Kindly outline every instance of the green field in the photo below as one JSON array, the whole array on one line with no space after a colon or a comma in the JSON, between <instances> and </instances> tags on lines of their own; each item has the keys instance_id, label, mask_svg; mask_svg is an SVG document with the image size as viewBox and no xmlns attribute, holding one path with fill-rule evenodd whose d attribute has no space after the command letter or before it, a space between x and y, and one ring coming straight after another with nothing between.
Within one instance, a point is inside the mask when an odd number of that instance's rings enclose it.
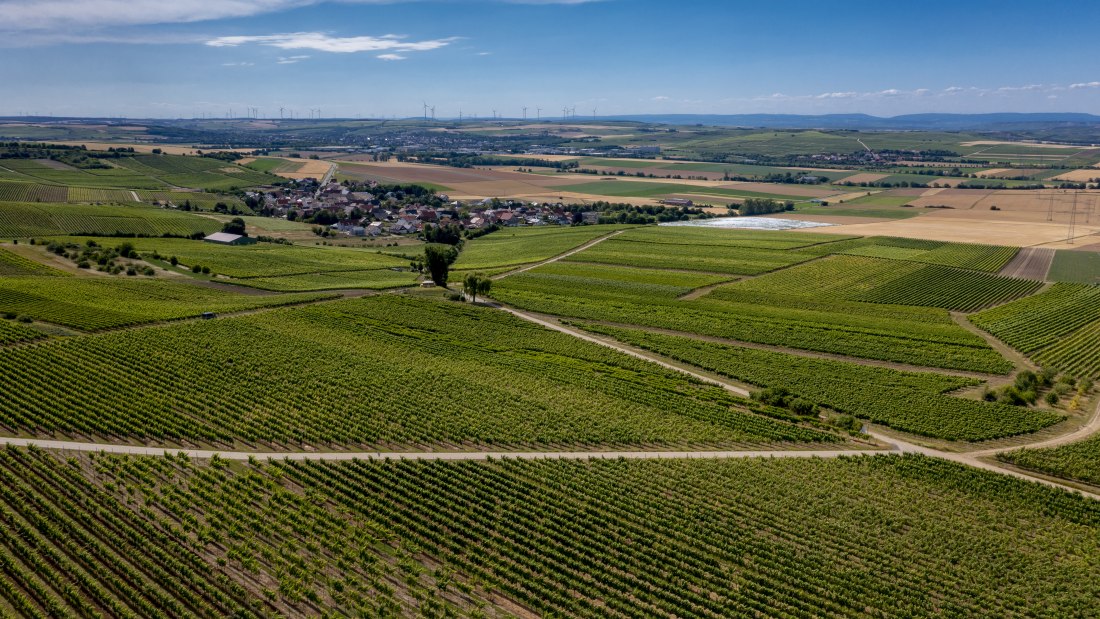
<instances>
[{"instance_id":1,"label":"green field","mask_svg":"<svg viewBox=\"0 0 1100 619\"><path fill-rule=\"evenodd\" d=\"M42 451L10 448L0 453L0 563L5 571L0 597L20 615L240 616L512 616L518 608L536 616L771 616L1087 616L1100 592L1100 553L1095 552L1100 512L1093 501L1033 484L922 456L870 457L829 460L785 459L630 461L353 462L199 463L176 457L83 456L66 460Z\"/></svg>"},{"instance_id":2,"label":"green field","mask_svg":"<svg viewBox=\"0 0 1100 619\"><path fill-rule=\"evenodd\" d=\"M384 269L409 266L409 260L382 254L375 250L321 246L292 245L265 243L237 246L220 245L197 240L167 238L127 238L144 257L156 252L165 259L176 257L181 265L188 267L198 265L209 267L213 273L236 278L257 278ZM117 239L93 239L106 245L117 244ZM211 219L218 230L221 223Z\"/></svg>"},{"instance_id":3,"label":"green field","mask_svg":"<svg viewBox=\"0 0 1100 619\"><path fill-rule=\"evenodd\" d=\"M221 229L221 224L215 220L186 212L147 206L118 206L44 203L0 202L0 237L17 238L72 235L141 236L161 236L165 235L186 236L199 232L207 234Z\"/></svg>"},{"instance_id":4,"label":"green field","mask_svg":"<svg viewBox=\"0 0 1100 619\"><path fill-rule=\"evenodd\" d=\"M612 264L641 267L676 269L735 275L749 275L762 273L797 263L809 258L794 251L787 251L714 245L684 244L655 244L613 238L568 257L568 261Z\"/></svg>"},{"instance_id":5,"label":"green field","mask_svg":"<svg viewBox=\"0 0 1100 619\"><path fill-rule=\"evenodd\" d=\"M592 272L575 272L569 286L560 285L561 263L548 275L541 267L500 280L493 288L494 298L520 308L569 318L631 324L757 343L921 365L1006 374L1013 367L982 339L960 327L941 309L881 305L817 297L813 295L753 294L739 283L722 286L699 299L689 301L651 294L642 288L619 286ZM565 263L580 268L588 266L580 263Z\"/></svg>"},{"instance_id":6,"label":"green field","mask_svg":"<svg viewBox=\"0 0 1100 619\"><path fill-rule=\"evenodd\" d=\"M385 295L236 317L130 330L0 351L0 374L10 378L0 386L0 424L17 430L104 436L321 446L359 444L387 450L429 445L454 448L547 445L724 446L840 441L834 434L758 415L755 404L676 373L599 346L541 328L496 310ZM249 299L292 299L284 295Z\"/></svg>"},{"instance_id":7,"label":"green field","mask_svg":"<svg viewBox=\"0 0 1100 619\"><path fill-rule=\"evenodd\" d=\"M1026 449L1017 450L997 455L999 460L1024 468L1065 479L1083 482L1100 487L1100 437L1094 437L1082 441L1052 448Z\"/></svg>"},{"instance_id":8,"label":"green field","mask_svg":"<svg viewBox=\"0 0 1100 619\"><path fill-rule=\"evenodd\" d=\"M458 270L479 270L527 264L546 260L571 250L599 237L630 227L628 226L599 225L576 227L532 227L513 229L506 228L467 242L453 267Z\"/></svg>"},{"instance_id":9,"label":"green field","mask_svg":"<svg viewBox=\"0 0 1100 619\"><path fill-rule=\"evenodd\" d=\"M0 248L0 276L43 275L63 276L68 274L30 259L6 249Z\"/></svg>"},{"instance_id":10,"label":"green field","mask_svg":"<svg viewBox=\"0 0 1100 619\"><path fill-rule=\"evenodd\" d=\"M93 331L145 323L194 317L206 312L228 312L290 304L319 299L325 295L290 295L268 296L240 294L171 281L109 277L79 277L23 276L0 278L0 312L10 312L36 320L88 331Z\"/></svg>"},{"instance_id":11,"label":"green field","mask_svg":"<svg viewBox=\"0 0 1100 619\"><path fill-rule=\"evenodd\" d=\"M1057 250L1048 274L1048 279L1052 281L1091 284L1100 284L1100 252L1061 250Z\"/></svg>"},{"instance_id":12,"label":"green field","mask_svg":"<svg viewBox=\"0 0 1100 619\"><path fill-rule=\"evenodd\" d=\"M156 190L177 187L185 187L211 191L224 191L279 182L280 178L228 162L205 157L168 155L137 155L104 160L113 167L102 169L84 169L30 159L3 159L0 163L0 179L71 187Z\"/></svg>"},{"instance_id":13,"label":"green field","mask_svg":"<svg viewBox=\"0 0 1100 619\"><path fill-rule=\"evenodd\" d=\"M1100 376L1100 286L1059 283L1044 292L970 316L973 323L1031 357L1044 366L1083 376Z\"/></svg>"},{"instance_id":14,"label":"green field","mask_svg":"<svg viewBox=\"0 0 1100 619\"><path fill-rule=\"evenodd\" d=\"M588 330L611 336L626 343L759 387L783 388L814 403L911 433L949 440L979 441L1033 432L1063 420L1061 414L942 395L960 388L980 384L977 380L927 373L903 372L887 368L863 366L834 360L810 358L630 329L590 326Z\"/></svg>"}]
</instances>

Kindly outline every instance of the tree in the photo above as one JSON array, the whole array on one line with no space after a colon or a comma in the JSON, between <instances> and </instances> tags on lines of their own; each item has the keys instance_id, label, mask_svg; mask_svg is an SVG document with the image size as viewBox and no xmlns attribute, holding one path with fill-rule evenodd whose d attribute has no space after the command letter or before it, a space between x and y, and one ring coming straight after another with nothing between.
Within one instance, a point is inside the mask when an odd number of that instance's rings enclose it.
<instances>
[{"instance_id":1,"label":"tree","mask_svg":"<svg viewBox=\"0 0 1100 619\"><path fill-rule=\"evenodd\" d=\"M247 236L245 221L239 217L235 217L223 225L222 232L243 236Z\"/></svg>"},{"instance_id":2,"label":"tree","mask_svg":"<svg viewBox=\"0 0 1100 619\"><path fill-rule=\"evenodd\" d=\"M457 259L458 253L453 247L448 247L437 245L429 245L425 247L425 263L432 281L439 286L445 287L448 279L450 265Z\"/></svg>"},{"instance_id":3,"label":"tree","mask_svg":"<svg viewBox=\"0 0 1100 619\"><path fill-rule=\"evenodd\" d=\"M476 302L477 294L486 295L490 292L492 285L492 279L479 273L475 274L469 274L465 277L463 289L465 294L469 297L471 302Z\"/></svg>"}]
</instances>

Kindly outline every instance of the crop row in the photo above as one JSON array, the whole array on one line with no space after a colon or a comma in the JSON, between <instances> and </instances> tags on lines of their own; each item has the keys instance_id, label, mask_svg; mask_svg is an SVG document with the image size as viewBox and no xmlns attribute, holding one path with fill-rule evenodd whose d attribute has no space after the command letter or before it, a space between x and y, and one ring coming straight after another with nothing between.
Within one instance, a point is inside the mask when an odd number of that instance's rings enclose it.
<instances>
[{"instance_id":1,"label":"crop row","mask_svg":"<svg viewBox=\"0 0 1100 619\"><path fill-rule=\"evenodd\" d=\"M64 276L68 275L62 271L57 270L13 252L0 248L0 276L39 275L45 275Z\"/></svg>"},{"instance_id":2,"label":"crop row","mask_svg":"<svg viewBox=\"0 0 1100 619\"><path fill-rule=\"evenodd\" d=\"M976 380L925 373L913 373L830 360L809 358L629 329L589 326L588 330L609 335L632 345L741 381L761 387L779 387L835 410L916 434L949 440L979 441L1033 432L1062 420L1060 415L1005 405L943 395L949 391L980 383Z\"/></svg>"},{"instance_id":3,"label":"crop row","mask_svg":"<svg viewBox=\"0 0 1100 619\"><path fill-rule=\"evenodd\" d=\"M788 231L769 231L765 232L745 230L720 229L690 226L648 226L634 229L616 237L616 240L642 242L661 245L668 244L703 246L736 247L781 250L796 249L830 242L856 238L848 236Z\"/></svg>"},{"instance_id":4,"label":"crop row","mask_svg":"<svg viewBox=\"0 0 1100 619\"><path fill-rule=\"evenodd\" d=\"M0 236L12 237L56 236L69 234L84 235L101 234L110 236L118 234L159 236L165 234L184 236L197 232L209 233L220 229L220 224L213 220L182 212L146 207L43 203L26 203L8 202L0 204Z\"/></svg>"},{"instance_id":5,"label":"crop row","mask_svg":"<svg viewBox=\"0 0 1100 619\"><path fill-rule=\"evenodd\" d=\"M0 320L0 345L6 345L14 343L31 341L44 338L45 334L32 328L24 326L10 320Z\"/></svg>"},{"instance_id":6,"label":"crop row","mask_svg":"<svg viewBox=\"0 0 1100 619\"><path fill-rule=\"evenodd\" d=\"M815 297L756 292L751 289L754 280L734 284L721 286L696 301L676 300L682 290L668 285L653 287L600 278L593 272L584 277L551 275L544 267L503 279L492 289L494 298L520 308L558 316L654 327L750 342L937 367L1001 373L1010 371L1012 366L979 337L954 324L947 312L938 309L870 304Z\"/></svg>"},{"instance_id":7,"label":"crop row","mask_svg":"<svg viewBox=\"0 0 1100 619\"><path fill-rule=\"evenodd\" d=\"M1100 376L1100 286L1094 285L1058 283L1042 293L978 313L970 317L973 323L1046 366L1084 376Z\"/></svg>"},{"instance_id":8,"label":"crop row","mask_svg":"<svg viewBox=\"0 0 1100 619\"><path fill-rule=\"evenodd\" d=\"M998 276L981 272L934 265L929 265L879 286L851 299L867 302L935 307L964 312L972 312L982 308L1003 303L1032 293L1042 286L1042 282Z\"/></svg>"},{"instance_id":9,"label":"crop row","mask_svg":"<svg viewBox=\"0 0 1100 619\"><path fill-rule=\"evenodd\" d=\"M1094 437L1078 442L1051 448L1032 449L1028 448L998 454L998 459L1025 468L1068 479L1081 481L1100 486L1100 437Z\"/></svg>"},{"instance_id":10,"label":"crop row","mask_svg":"<svg viewBox=\"0 0 1100 619\"><path fill-rule=\"evenodd\" d=\"M8 378L0 387L0 424L24 430L171 439L389 445L411 446L428 444L547 445L627 444L631 445L760 444L789 441L835 442L835 435L753 414L754 404L632 357L532 325L499 311L385 295L230 318L116 332L5 350L0 353L0 373Z\"/></svg>"},{"instance_id":11,"label":"crop row","mask_svg":"<svg viewBox=\"0 0 1100 619\"><path fill-rule=\"evenodd\" d=\"M737 247L667 244L656 245L612 238L565 259L571 261L590 262L650 268L661 268L745 275L757 274L792 265L810 258L795 251L790 251Z\"/></svg>"},{"instance_id":12,"label":"crop row","mask_svg":"<svg viewBox=\"0 0 1100 619\"><path fill-rule=\"evenodd\" d=\"M93 278L21 276L0 278L0 312L10 312L43 321L88 331L93 331L150 322L197 316L205 312L226 312L299 303L325 298L323 294L302 294L262 296L233 293L181 283L157 280L123 280L111 278Z\"/></svg>"},{"instance_id":13,"label":"crop row","mask_svg":"<svg viewBox=\"0 0 1100 619\"><path fill-rule=\"evenodd\" d=\"M548 227L512 229L506 228L466 242L465 246L454 266L458 269L469 270L521 265L549 259L603 236L625 228L624 226L597 225L593 226L552 228Z\"/></svg>"},{"instance_id":14,"label":"crop row","mask_svg":"<svg viewBox=\"0 0 1100 619\"><path fill-rule=\"evenodd\" d=\"M889 614L1018 617L1042 615L1087 616L1099 593L1100 559L1091 552L1100 518L1098 507L1082 497L921 456L886 456L825 460L781 459L432 462L388 461L254 463L233 468L185 459L96 455L63 460L42 451L10 448L0 453L0 596L21 615L124 616L478 616L510 614L623 619L637 617L869 617Z\"/></svg>"}]
</instances>

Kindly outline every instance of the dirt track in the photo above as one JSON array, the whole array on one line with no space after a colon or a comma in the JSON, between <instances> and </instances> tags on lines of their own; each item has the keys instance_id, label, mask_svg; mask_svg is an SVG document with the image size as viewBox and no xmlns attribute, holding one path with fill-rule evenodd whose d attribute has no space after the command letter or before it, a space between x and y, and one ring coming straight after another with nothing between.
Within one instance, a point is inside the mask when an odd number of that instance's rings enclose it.
<instances>
[{"instance_id":1,"label":"dirt track","mask_svg":"<svg viewBox=\"0 0 1100 619\"><path fill-rule=\"evenodd\" d=\"M1045 281L1055 255L1055 250L1047 248L1040 248L1028 247L1020 250L1013 259L1002 268L998 275L1016 278Z\"/></svg>"}]
</instances>

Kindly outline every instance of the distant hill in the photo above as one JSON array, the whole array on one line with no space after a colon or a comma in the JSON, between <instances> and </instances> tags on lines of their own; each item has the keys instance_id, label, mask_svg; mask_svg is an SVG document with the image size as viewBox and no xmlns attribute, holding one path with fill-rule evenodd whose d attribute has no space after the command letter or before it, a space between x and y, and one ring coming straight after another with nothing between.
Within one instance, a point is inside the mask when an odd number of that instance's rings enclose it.
<instances>
[{"instance_id":1,"label":"distant hill","mask_svg":"<svg viewBox=\"0 0 1100 619\"><path fill-rule=\"evenodd\" d=\"M629 115L604 117L608 120L621 120L663 124L686 125L700 124L709 126L823 129L909 130L980 131L1034 129L1060 126L1100 125L1100 116L1083 113L999 113L977 114L946 114L929 113L903 115L891 117L878 117L865 114L796 115L792 114L745 114L717 115L705 114Z\"/></svg>"}]
</instances>

